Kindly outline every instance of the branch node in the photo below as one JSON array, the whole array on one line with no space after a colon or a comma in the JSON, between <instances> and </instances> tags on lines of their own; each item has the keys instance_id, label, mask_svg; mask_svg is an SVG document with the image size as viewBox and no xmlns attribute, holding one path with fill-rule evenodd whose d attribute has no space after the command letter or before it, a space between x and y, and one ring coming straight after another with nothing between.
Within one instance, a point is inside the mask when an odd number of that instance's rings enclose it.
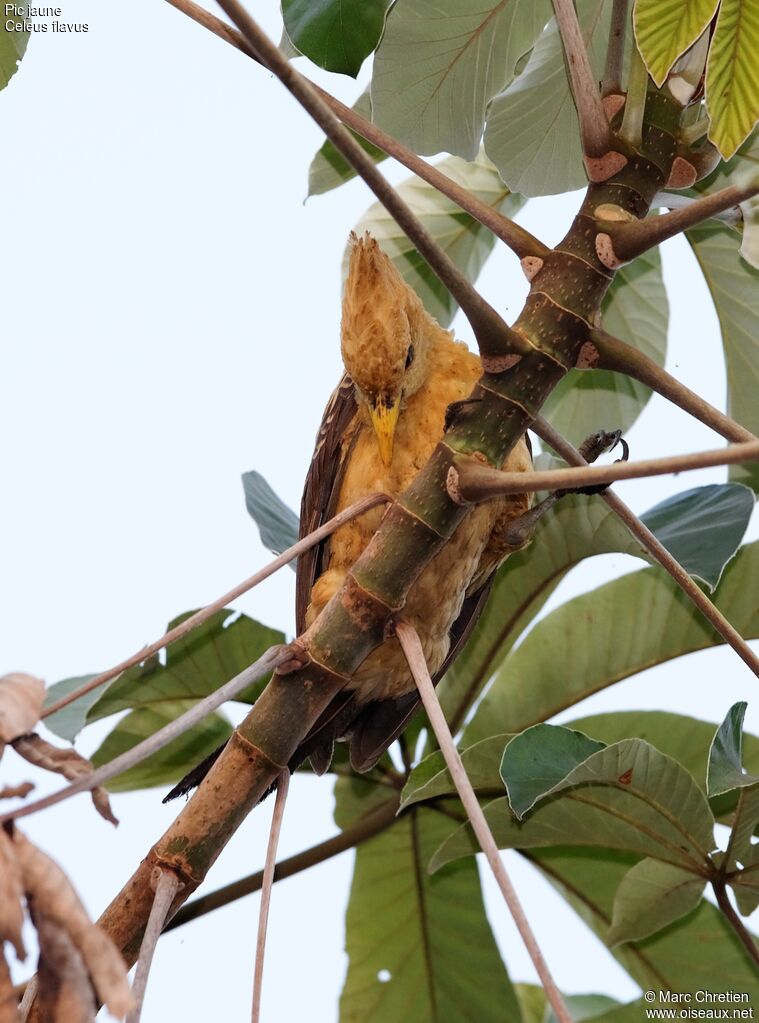
<instances>
[{"instance_id":1,"label":"branch node","mask_svg":"<svg viewBox=\"0 0 759 1023\"><path fill-rule=\"evenodd\" d=\"M596 236L595 245L597 255L601 263L610 270L616 270L625 265L625 261L618 258L615 253L612 239L610 235L602 232Z\"/></svg>"},{"instance_id":2,"label":"branch node","mask_svg":"<svg viewBox=\"0 0 759 1023\"><path fill-rule=\"evenodd\" d=\"M683 189L691 187L697 181L697 171L695 166L687 160L680 156L676 156L673 162L665 187L673 189Z\"/></svg>"},{"instance_id":3,"label":"branch node","mask_svg":"<svg viewBox=\"0 0 759 1023\"><path fill-rule=\"evenodd\" d=\"M602 98L602 104L609 122L612 122L614 118L623 108L627 97L623 94L617 93L613 93Z\"/></svg>"},{"instance_id":4,"label":"branch node","mask_svg":"<svg viewBox=\"0 0 759 1023\"><path fill-rule=\"evenodd\" d=\"M587 370L596 368L601 357L598 349L592 341L587 341L581 346L576 363L576 368L580 370Z\"/></svg>"},{"instance_id":5,"label":"branch node","mask_svg":"<svg viewBox=\"0 0 759 1023\"><path fill-rule=\"evenodd\" d=\"M527 256L520 260L520 264L527 280L531 282L541 270L544 264L544 260L539 257L533 256Z\"/></svg>"},{"instance_id":6,"label":"branch node","mask_svg":"<svg viewBox=\"0 0 759 1023\"><path fill-rule=\"evenodd\" d=\"M485 373L496 375L505 372L512 368L520 362L523 356L516 353L510 353L502 355L493 355L481 354L481 365Z\"/></svg>"},{"instance_id":7,"label":"branch node","mask_svg":"<svg viewBox=\"0 0 759 1023\"><path fill-rule=\"evenodd\" d=\"M616 151L608 151L601 157L584 156L584 161L589 180L594 183L601 183L607 180L626 166L628 161L625 155Z\"/></svg>"},{"instance_id":8,"label":"branch node","mask_svg":"<svg viewBox=\"0 0 759 1023\"><path fill-rule=\"evenodd\" d=\"M460 476L458 471L455 466L451 466L448 471L446 478L446 490L451 500L456 504L460 506L467 506L470 502L465 499L461 493L460 486Z\"/></svg>"}]
</instances>

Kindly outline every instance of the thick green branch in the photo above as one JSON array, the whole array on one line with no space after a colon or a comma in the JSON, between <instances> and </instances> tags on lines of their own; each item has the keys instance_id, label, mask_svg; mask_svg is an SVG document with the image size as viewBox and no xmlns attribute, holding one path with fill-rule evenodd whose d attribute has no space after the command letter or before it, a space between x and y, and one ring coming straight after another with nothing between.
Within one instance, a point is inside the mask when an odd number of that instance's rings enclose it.
<instances>
[{"instance_id":1,"label":"thick green branch","mask_svg":"<svg viewBox=\"0 0 759 1023\"><path fill-rule=\"evenodd\" d=\"M591 339L584 354L589 368L610 370L636 379L730 441L737 443L756 440L752 433L714 407L688 388L639 350L599 328L591 330Z\"/></svg>"},{"instance_id":2,"label":"thick green branch","mask_svg":"<svg viewBox=\"0 0 759 1023\"><path fill-rule=\"evenodd\" d=\"M459 184L412 152L388 134L314 83L310 83L315 91L344 124L449 198L511 248L519 258L542 257L550 250L528 231L474 196ZM258 63L262 63L241 34L192 0L167 0L171 5Z\"/></svg>"}]
</instances>

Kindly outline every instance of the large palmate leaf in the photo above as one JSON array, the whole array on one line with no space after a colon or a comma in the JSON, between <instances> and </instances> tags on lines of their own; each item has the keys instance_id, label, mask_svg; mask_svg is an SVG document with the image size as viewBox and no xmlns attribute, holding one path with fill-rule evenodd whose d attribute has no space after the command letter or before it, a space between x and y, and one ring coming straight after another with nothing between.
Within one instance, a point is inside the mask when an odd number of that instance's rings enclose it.
<instances>
[{"instance_id":1,"label":"large palmate leaf","mask_svg":"<svg viewBox=\"0 0 759 1023\"><path fill-rule=\"evenodd\" d=\"M287 35L299 52L307 56L319 66L331 71L356 76L364 60L375 48L381 36L387 10L392 0L282 0L282 12Z\"/></svg>"},{"instance_id":2,"label":"large palmate leaf","mask_svg":"<svg viewBox=\"0 0 759 1023\"><path fill-rule=\"evenodd\" d=\"M449 199L418 178L413 177L404 181L397 190L432 236L469 280L474 281L494 245L494 236ZM367 229L375 237L411 287L416 291L427 309L443 326L448 326L457 310L455 301L383 206L378 203L372 205L356 226L355 231L359 234ZM482 155L473 163L468 163L453 156L439 163L439 169L491 207L511 217L521 208L525 200L520 196L511 194L490 162Z\"/></svg>"},{"instance_id":3,"label":"large palmate leaf","mask_svg":"<svg viewBox=\"0 0 759 1023\"><path fill-rule=\"evenodd\" d=\"M434 850L453 826L451 821L426 809L414 809L382 834L358 847L346 921L346 949L350 960L340 1003L340 1023L457 1023L466 1017L489 1023L519 1023L521 1018L516 997L496 946L484 909L475 860L455 864L430 878L425 867ZM338 781L336 819L343 828L387 797L385 786L371 786L362 780Z\"/></svg>"},{"instance_id":4,"label":"large palmate leaf","mask_svg":"<svg viewBox=\"0 0 759 1023\"><path fill-rule=\"evenodd\" d=\"M703 899L698 908L666 929L644 940L617 946L611 950L614 957L643 989L685 992L708 991L712 992L745 991L752 1003L759 998L759 979L754 966L733 930L718 909ZM529 858L568 901L588 925L602 940L606 939L613 914L614 897L625 874L635 861L628 855L597 849L590 851L557 848L528 853ZM596 1019L614 1023L618 1009ZM621 1012L620 1023L626 1023L630 1015Z\"/></svg>"},{"instance_id":5,"label":"large palmate leaf","mask_svg":"<svg viewBox=\"0 0 759 1023\"><path fill-rule=\"evenodd\" d=\"M635 0L634 13L634 27L637 44L649 72L657 85L661 86L676 59L698 39L713 17L720 0Z\"/></svg>"},{"instance_id":6,"label":"large palmate leaf","mask_svg":"<svg viewBox=\"0 0 759 1023\"><path fill-rule=\"evenodd\" d=\"M713 646L723 642L676 585L661 569L649 569L627 575L567 602L542 620L504 661L464 735L466 746L497 732L519 732L530 725L545 720L587 696L637 672L689 652ZM754 597L755 580L759 571L759 542L744 546L726 570L716 596L716 604L745 638L759 637L759 609ZM572 658L565 657L567 649L572 649Z\"/></svg>"},{"instance_id":7,"label":"large palmate leaf","mask_svg":"<svg viewBox=\"0 0 759 1023\"><path fill-rule=\"evenodd\" d=\"M710 119L709 137L725 159L732 157L759 121L759 77L756 73L756 55L759 50L759 7L754 0L721 0L715 31L710 47L706 73L706 101Z\"/></svg>"},{"instance_id":8,"label":"large palmate leaf","mask_svg":"<svg viewBox=\"0 0 759 1023\"><path fill-rule=\"evenodd\" d=\"M0 24L0 90L6 87L11 79L18 69L19 64L26 51L30 33L26 31L8 31L5 24L9 21L15 25L28 19L13 17L9 19L6 15Z\"/></svg>"},{"instance_id":9,"label":"large palmate leaf","mask_svg":"<svg viewBox=\"0 0 759 1023\"><path fill-rule=\"evenodd\" d=\"M189 767L199 763L228 739L232 729L230 724L222 714L211 713L200 723L180 736L157 753L108 782L109 790L120 792L174 783L185 774ZM107 737L91 758L96 767L106 763L125 752L192 708L194 701L190 700L162 701L155 706L143 707L126 715Z\"/></svg>"},{"instance_id":10,"label":"large palmate leaf","mask_svg":"<svg viewBox=\"0 0 759 1023\"><path fill-rule=\"evenodd\" d=\"M550 395L543 408L543 414L559 432L579 441L602 426L627 431L639 416L651 396L650 388L624 375L604 370L583 371L571 369ZM608 332L634 345L659 365L663 365L666 357L669 308L661 270L659 251L655 248L618 271L602 304L603 326Z\"/></svg>"},{"instance_id":11,"label":"large palmate leaf","mask_svg":"<svg viewBox=\"0 0 759 1023\"><path fill-rule=\"evenodd\" d=\"M357 172L337 150L332 142L327 139L314 157L309 168L308 181L308 196L326 193L356 176ZM388 155L384 152L351 130L353 136L375 163L382 162ZM367 88L353 105L352 110L371 121L371 101L369 91Z\"/></svg>"},{"instance_id":12,"label":"large palmate leaf","mask_svg":"<svg viewBox=\"0 0 759 1023\"><path fill-rule=\"evenodd\" d=\"M746 530L755 504L754 493L748 488L739 484L709 485L683 492L667 499L645 513L642 520L686 570L693 576L702 580L713 591L717 586L725 567L737 552Z\"/></svg>"},{"instance_id":13,"label":"large palmate leaf","mask_svg":"<svg viewBox=\"0 0 759 1023\"><path fill-rule=\"evenodd\" d=\"M550 6L545 0L405 0L395 5L388 16L384 36L375 56L371 92L375 121L387 131L421 155L447 152L471 161L479 149L487 104L511 80L520 57L529 51L547 21Z\"/></svg>"},{"instance_id":14,"label":"large palmate leaf","mask_svg":"<svg viewBox=\"0 0 759 1023\"><path fill-rule=\"evenodd\" d=\"M528 196L555 194L582 187L587 181L583 163L577 116L567 80L562 46L555 19L551 20L537 42L524 70L491 104L484 139L485 149L512 190ZM577 0L578 16L593 70L600 78L607 42L612 4L605 0Z\"/></svg>"}]
</instances>

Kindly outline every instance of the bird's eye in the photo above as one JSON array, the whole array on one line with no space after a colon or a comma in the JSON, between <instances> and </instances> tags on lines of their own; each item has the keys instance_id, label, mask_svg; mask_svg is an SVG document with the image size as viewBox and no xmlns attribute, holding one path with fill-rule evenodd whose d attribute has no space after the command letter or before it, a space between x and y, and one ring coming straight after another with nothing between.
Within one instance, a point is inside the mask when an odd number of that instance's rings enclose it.
<instances>
[{"instance_id":1,"label":"bird's eye","mask_svg":"<svg viewBox=\"0 0 759 1023\"><path fill-rule=\"evenodd\" d=\"M414 349L413 345L410 345L407 352L406 360L405 364L405 368L408 369L412 363L414 359Z\"/></svg>"}]
</instances>

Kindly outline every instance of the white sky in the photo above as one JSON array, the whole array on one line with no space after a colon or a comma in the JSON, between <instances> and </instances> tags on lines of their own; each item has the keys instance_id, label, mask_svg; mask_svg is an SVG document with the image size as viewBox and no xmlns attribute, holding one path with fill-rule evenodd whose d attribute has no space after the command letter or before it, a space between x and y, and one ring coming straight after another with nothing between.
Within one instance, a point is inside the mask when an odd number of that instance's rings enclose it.
<instances>
[{"instance_id":1,"label":"white sky","mask_svg":"<svg viewBox=\"0 0 759 1023\"><path fill-rule=\"evenodd\" d=\"M0 669L37 673L49 682L109 666L159 635L174 614L209 602L268 560L243 503L240 472L256 467L296 509L322 408L340 373L338 341L340 260L347 233L371 200L359 182L303 205L308 162L322 139L272 77L163 3L135 0L130 5L65 0L65 20L89 22L89 34L34 36L18 75L0 96L3 207L0 258L4 295L0 405L2 500L0 511L1 621ZM345 969L343 922L352 862L351 853L275 887L264 998L264 1019L332 1023ZM257 895L174 933L161 942L142 1019L155 1023L179 1007L193 1018L245 1018L249 1006ZM154 792L115 798L118 832L96 818L82 796L25 823L25 830L66 867L96 916L174 814ZM567 717L620 708L666 708L717 721L736 699L751 698L755 682L740 660L713 650L640 675L575 707ZM627 1000L637 988L557 896L514 854L507 855L511 869L559 984L566 992L603 991ZM717 320L687 248L675 240L664 248L672 305L669 368L716 405L725 406ZM280 846L284 857L333 834L331 780L296 777ZM635 458L716 446L712 434L656 400L629 436ZM211 873L206 891L257 869L262 863L270 808L253 813ZM235 606L292 633L293 573L285 571ZM480 285L510 320L516 316L527 285L506 250L489 262ZM638 512L679 489L725 478L716 471L618 486ZM578 198L533 202L520 220L548 243L563 235ZM514 980L535 977L487 877L488 911ZM634 566L626 558L609 556L586 564L560 587L560 600ZM273 37L280 36L277 7L270 0L254 8ZM355 82L319 80L349 102L359 93ZM29 775L9 754L4 765L9 778ZM85 752L95 748L105 731L93 729L81 742ZM749 709L749 727L759 728L758 700Z\"/></svg>"}]
</instances>

